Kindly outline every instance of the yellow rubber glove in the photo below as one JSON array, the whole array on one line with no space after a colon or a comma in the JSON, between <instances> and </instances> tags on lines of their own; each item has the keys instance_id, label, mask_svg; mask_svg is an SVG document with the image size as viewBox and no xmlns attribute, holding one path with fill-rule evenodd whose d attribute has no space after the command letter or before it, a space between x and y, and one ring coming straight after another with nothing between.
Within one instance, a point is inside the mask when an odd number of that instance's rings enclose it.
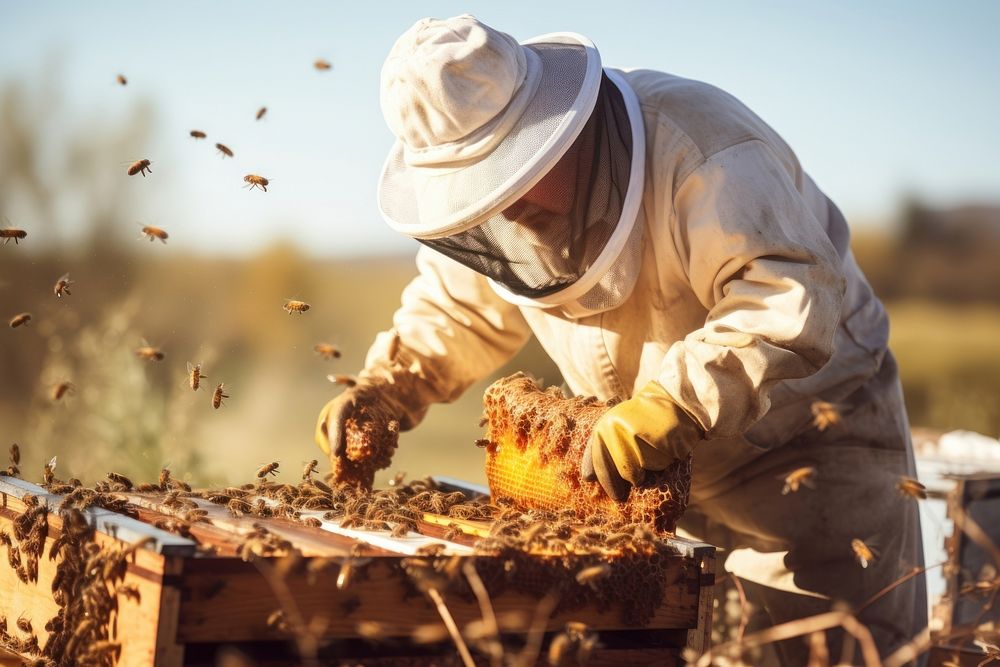
<instances>
[{"instance_id":1,"label":"yellow rubber glove","mask_svg":"<svg viewBox=\"0 0 1000 667\"><path fill-rule=\"evenodd\" d=\"M704 433L700 426L677 405L663 387L657 381L651 381L631 398L609 409L596 423L581 462L581 478L591 481L597 480L608 494L617 501L626 500L631 487L643 484L646 471L659 471L688 456L696 444L704 438Z\"/></svg>"}]
</instances>

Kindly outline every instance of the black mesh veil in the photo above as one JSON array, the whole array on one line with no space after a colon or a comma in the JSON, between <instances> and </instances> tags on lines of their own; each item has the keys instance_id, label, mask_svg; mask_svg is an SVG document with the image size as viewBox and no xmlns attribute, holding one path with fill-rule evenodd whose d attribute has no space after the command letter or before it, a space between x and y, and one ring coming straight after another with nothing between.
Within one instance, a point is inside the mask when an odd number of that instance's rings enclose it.
<instances>
[{"instance_id":1,"label":"black mesh veil","mask_svg":"<svg viewBox=\"0 0 1000 667\"><path fill-rule=\"evenodd\" d=\"M540 298L557 292L576 282L594 262L604 248L619 222L629 182L632 154L632 134L625 102L619 89L603 74L595 108L580 135L564 156L528 194L477 226L445 238L420 240L427 246L492 279L516 295L531 298Z\"/></svg>"}]
</instances>

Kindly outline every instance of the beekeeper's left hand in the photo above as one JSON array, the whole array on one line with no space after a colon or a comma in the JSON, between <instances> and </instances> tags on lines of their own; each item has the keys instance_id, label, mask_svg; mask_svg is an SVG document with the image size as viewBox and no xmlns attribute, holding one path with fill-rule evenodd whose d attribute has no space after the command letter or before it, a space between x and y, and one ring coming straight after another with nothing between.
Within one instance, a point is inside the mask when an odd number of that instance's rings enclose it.
<instances>
[{"instance_id":1,"label":"beekeeper's left hand","mask_svg":"<svg viewBox=\"0 0 1000 667\"><path fill-rule=\"evenodd\" d=\"M631 486L642 485L647 470L659 472L678 460L686 458L696 444L704 438L704 432L694 420L676 404L665 389L657 381L651 381L629 399L609 409L596 423L581 462L581 478L591 481L597 480L608 494L617 501L626 500Z\"/></svg>"}]
</instances>

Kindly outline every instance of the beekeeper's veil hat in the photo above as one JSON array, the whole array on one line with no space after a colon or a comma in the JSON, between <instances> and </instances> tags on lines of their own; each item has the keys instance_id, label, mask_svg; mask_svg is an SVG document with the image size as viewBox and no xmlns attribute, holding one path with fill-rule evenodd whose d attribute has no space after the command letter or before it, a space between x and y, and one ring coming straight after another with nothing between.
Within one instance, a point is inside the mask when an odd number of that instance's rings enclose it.
<instances>
[{"instance_id":1,"label":"beekeeper's veil hat","mask_svg":"<svg viewBox=\"0 0 1000 667\"><path fill-rule=\"evenodd\" d=\"M384 64L381 77L381 108L396 140L385 163L377 190L380 211L390 226L488 277L499 295L519 305L560 308L573 317L614 307L632 291L639 261L643 233L634 223L641 195L644 146L642 124L635 95L618 71L603 71L598 51L586 37L571 33L552 33L521 43L467 15L444 20L422 18L397 40Z\"/></svg>"}]
</instances>

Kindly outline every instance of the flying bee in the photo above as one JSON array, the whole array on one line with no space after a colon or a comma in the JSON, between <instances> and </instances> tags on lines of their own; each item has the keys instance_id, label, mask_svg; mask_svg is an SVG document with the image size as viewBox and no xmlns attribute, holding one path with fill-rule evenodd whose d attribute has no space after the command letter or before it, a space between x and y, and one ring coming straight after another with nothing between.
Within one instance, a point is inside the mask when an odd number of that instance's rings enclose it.
<instances>
[{"instance_id":1,"label":"flying bee","mask_svg":"<svg viewBox=\"0 0 1000 667\"><path fill-rule=\"evenodd\" d=\"M145 158L134 162L127 168L127 175L132 176L141 173L144 177L147 171L151 174L151 161Z\"/></svg>"},{"instance_id":2,"label":"flying bee","mask_svg":"<svg viewBox=\"0 0 1000 667\"><path fill-rule=\"evenodd\" d=\"M50 390L50 397L52 401L57 401L64 397L67 394L72 394L75 390L74 386L71 382L63 381L52 386Z\"/></svg>"},{"instance_id":3,"label":"flying bee","mask_svg":"<svg viewBox=\"0 0 1000 667\"><path fill-rule=\"evenodd\" d=\"M15 465L20 463L20 449L18 443L12 443L9 449L9 453L10 461Z\"/></svg>"},{"instance_id":4,"label":"flying bee","mask_svg":"<svg viewBox=\"0 0 1000 667\"><path fill-rule=\"evenodd\" d=\"M191 130L189 133L191 137L199 140L204 139L208 136L205 132L198 130Z\"/></svg>"},{"instance_id":5,"label":"flying bee","mask_svg":"<svg viewBox=\"0 0 1000 667\"><path fill-rule=\"evenodd\" d=\"M66 273L59 278L53 288L55 296L60 297L64 294L71 295L71 292L68 287L76 282L69 279L69 273Z\"/></svg>"},{"instance_id":6,"label":"flying bee","mask_svg":"<svg viewBox=\"0 0 1000 667\"><path fill-rule=\"evenodd\" d=\"M779 479L784 479L784 485L782 489L782 495L798 491L803 485L811 489L815 489L814 477L816 476L816 468L812 466L805 466L796 469L784 475L779 475Z\"/></svg>"},{"instance_id":7,"label":"flying bee","mask_svg":"<svg viewBox=\"0 0 1000 667\"><path fill-rule=\"evenodd\" d=\"M229 395L225 393L225 386L223 382L220 382L215 389L212 398L212 405L214 409L217 409L224 404L223 399L229 398Z\"/></svg>"},{"instance_id":8,"label":"flying bee","mask_svg":"<svg viewBox=\"0 0 1000 667\"><path fill-rule=\"evenodd\" d=\"M9 227L7 228L0 229L0 239L3 239L3 245L6 246L10 240L14 240L16 246L20 240L25 239L28 233L24 230Z\"/></svg>"},{"instance_id":9,"label":"flying bee","mask_svg":"<svg viewBox=\"0 0 1000 667\"><path fill-rule=\"evenodd\" d=\"M260 187L265 192L267 191L267 187L269 184L269 179L259 175L253 174L247 174L244 178L244 180L248 185L251 190Z\"/></svg>"},{"instance_id":10,"label":"flying bee","mask_svg":"<svg viewBox=\"0 0 1000 667\"><path fill-rule=\"evenodd\" d=\"M150 225L145 225L141 227L140 236L146 237L151 243L157 239L166 245L169 234L164 229Z\"/></svg>"},{"instance_id":11,"label":"flying bee","mask_svg":"<svg viewBox=\"0 0 1000 667\"><path fill-rule=\"evenodd\" d=\"M216 143L215 146L219 152L223 157L228 157L232 158L234 155L233 151L225 145L221 143Z\"/></svg>"},{"instance_id":12,"label":"flying bee","mask_svg":"<svg viewBox=\"0 0 1000 667\"><path fill-rule=\"evenodd\" d=\"M862 568L867 568L869 564L875 561L877 557L877 552L863 541L855 537L851 542L851 547L857 561Z\"/></svg>"},{"instance_id":13,"label":"flying bee","mask_svg":"<svg viewBox=\"0 0 1000 667\"><path fill-rule=\"evenodd\" d=\"M311 475L315 472L318 466L318 460L314 459L307 463L303 470L302 475L302 479L305 480L310 479Z\"/></svg>"},{"instance_id":14,"label":"flying bee","mask_svg":"<svg viewBox=\"0 0 1000 667\"><path fill-rule=\"evenodd\" d=\"M135 349L135 353L138 358L148 361L161 361L165 358L165 354L160 349L149 344L147 341L143 340L142 345Z\"/></svg>"},{"instance_id":15,"label":"flying bee","mask_svg":"<svg viewBox=\"0 0 1000 667\"><path fill-rule=\"evenodd\" d=\"M389 481L388 479L388 485L391 487L401 486L406 476L406 471L400 471L395 474Z\"/></svg>"},{"instance_id":16,"label":"flying bee","mask_svg":"<svg viewBox=\"0 0 1000 667\"><path fill-rule=\"evenodd\" d=\"M26 619L22 616L23 617L19 617L16 623L17 627L23 632L28 634L32 634L32 626L30 620Z\"/></svg>"},{"instance_id":17,"label":"flying bee","mask_svg":"<svg viewBox=\"0 0 1000 667\"><path fill-rule=\"evenodd\" d=\"M187 363L188 379L188 383L192 390L196 391L199 389L201 380L207 378L202 372L200 363L192 365L189 361Z\"/></svg>"},{"instance_id":18,"label":"flying bee","mask_svg":"<svg viewBox=\"0 0 1000 667\"><path fill-rule=\"evenodd\" d=\"M341 351L335 346L328 343L319 343L314 346L314 352L326 360L336 359L341 357Z\"/></svg>"},{"instance_id":19,"label":"flying bee","mask_svg":"<svg viewBox=\"0 0 1000 667\"><path fill-rule=\"evenodd\" d=\"M57 456L53 456L43 468L43 481L47 484L52 484L54 480L54 473L57 463Z\"/></svg>"},{"instance_id":20,"label":"flying bee","mask_svg":"<svg viewBox=\"0 0 1000 667\"><path fill-rule=\"evenodd\" d=\"M28 312L24 312L16 315L10 319L9 324L10 328L16 328L20 326L25 325L32 319L32 314Z\"/></svg>"},{"instance_id":21,"label":"flying bee","mask_svg":"<svg viewBox=\"0 0 1000 667\"><path fill-rule=\"evenodd\" d=\"M116 80L119 85L123 86L127 85L127 79L124 74L119 74L116 76Z\"/></svg>"},{"instance_id":22,"label":"flying bee","mask_svg":"<svg viewBox=\"0 0 1000 667\"><path fill-rule=\"evenodd\" d=\"M310 304L299 300L287 299L282 307L289 314L296 313L303 314L311 308Z\"/></svg>"},{"instance_id":23,"label":"flying bee","mask_svg":"<svg viewBox=\"0 0 1000 667\"><path fill-rule=\"evenodd\" d=\"M279 466L279 462L275 461L265 465L259 468L256 474L257 478L261 479L265 478L269 474L275 476L277 475L277 470Z\"/></svg>"},{"instance_id":24,"label":"flying bee","mask_svg":"<svg viewBox=\"0 0 1000 667\"><path fill-rule=\"evenodd\" d=\"M810 409L814 418L812 424L821 432L832 426L836 426L840 421L841 417L840 406L824 401L816 401L811 404Z\"/></svg>"},{"instance_id":25,"label":"flying bee","mask_svg":"<svg viewBox=\"0 0 1000 667\"><path fill-rule=\"evenodd\" d=\"M339 384L348 387L354 387L357 383L357 378L354 376L343 374L327 374L327 380L335 384Z\"/></svg>"},{"instance_id":26,"label":"flying bee","mask_svg":"<svg viewBox=\"0 0 1000 667\"><path fill-rule=\"evenodd\" d=\"M266 107L262 107L257 111L256 116L256 120L258 121L262 119L265 115L267 112L267 107L265 106Z\"/></svg>"},{"instance_id":27,"label":"flying bee","mask_svg":"<svg viewBox=\"0 0 1000 667\"><path fill-rule=\"evenodd\" d=\"M316 70L322 71L326 71L332 69L332 64L326 60L321 58L314 61L313 65Z\"/></svg>"},{"instance_id":28,"label":"flying bee","mask_svg":"<svg viewBox=\"0 0 1000 667\"><path fill-rule=\"evenodd\" d=\"M900 493L907 497L917 500L927 499L928 496L926 488L924 485L915 479L903 476L898 480L896 487Z\"/></svg>"}]
</instances>

